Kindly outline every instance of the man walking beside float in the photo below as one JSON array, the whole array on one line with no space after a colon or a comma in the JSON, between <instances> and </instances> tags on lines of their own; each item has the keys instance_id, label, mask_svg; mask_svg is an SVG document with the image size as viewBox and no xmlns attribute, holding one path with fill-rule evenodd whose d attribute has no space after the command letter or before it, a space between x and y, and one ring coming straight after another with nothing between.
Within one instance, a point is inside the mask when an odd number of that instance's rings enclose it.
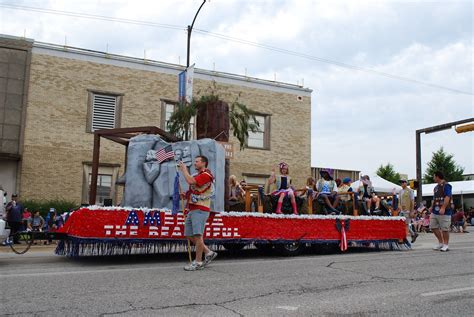
<instances>
[{"instance_id":1,"label":"man walking beside float","mask_svg":"<svg viewBox=\"0 0 474 317\"><path fill-rule=\"evenodd\" d=\"M194 163L195 169L199 172L195 175L190 175L186 166L181 160L178 164L179 168L183 174L189 186L189 190L186 194L188 201L188 212L185 219L185 228L184 233L188 240L196 246L196 254L195 259L191 264L184 267L185 271L190 271L201 270L218 256L216 252L212 251L205 245L203 237L207 220L210 214L210 205L214 190L213 181L214 183L214 177L208 167L208 159L204 156L197 156ZM204 252L204 261L202 257Z\"/></svg>"},{"instance_id":2,"label":"man walking beside float","mask_svg":"<svg viewBox=\"0 0 474 317\"><path fill-rule=\"evenodd\" d=\"M452 186L445 181L445 178L442 172L438 171L434 173L434 180L437 184L434 189L434 197L433 206L430 208L432 213L430 219L430 227L438 240L438 244L433 247L434 250L445 252L449 250L449 233L451 222L452 210L451 206L452 200Z\"/></svg>"}]
</instances>

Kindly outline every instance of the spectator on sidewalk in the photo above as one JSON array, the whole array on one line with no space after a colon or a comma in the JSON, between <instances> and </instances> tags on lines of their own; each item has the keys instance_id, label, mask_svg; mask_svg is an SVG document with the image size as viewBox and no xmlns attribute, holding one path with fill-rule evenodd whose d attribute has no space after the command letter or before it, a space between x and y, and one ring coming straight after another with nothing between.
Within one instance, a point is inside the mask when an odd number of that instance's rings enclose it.
<instances>
[{"instance_id":1,"label":"spectator on sidewalk","mask_svg":"<svg viewBox=\"0 0 474 317\"><path fill-rule=\"evenodd\" d=\"M40 232L44 226L45 225L45 221L43 217L41 216L39 211L35 211L33 215L33 216L28 219L28 229L29 229L36 232Z\"/></svg>"},{"instance_id":2,"label":"spectator on sidewalk","mask_svg":"<svg viewBox=\"0 0 474 317\"><path fill-rule=\"evenodd\" d=\"M13 194L10 202L6 205L7 222L11 229L10 233L10 237L13 237L13 243L18 244L20 243L17 236L14 235L18 232L21 231L22 221L23 206L18 200L18 196L15 194Z\"/></svg>"},{"instance_id":3,"label":"spectator on sidewalk","mask_svg":"<svg viewBox=\"0 0 474 317\"><path fill-rule=\"evenodd\" d=\"M31 217L32 215L30 211L25 206L22 216L22 230L26 230L28 227L28 221Z\"/></svg>"},{"instance_id":4,"label":"spectator on sidewalk","mask_svg":"<svg viewBox=\"0 0 474 317\"><path fill-rule=\"evenodd\" d=\"M0 184L0 220L1 218L2 220L5 215L5 204L3 203L4 191L2 186Z\"/></svg>"},{"instance_id":5,"label":"spectator on sidewalk","mask_svg":"<svg viewBox=\"0 0 474 317\"><path fill-rule=\"evenodd\" d=\"M46 222L45 221L43 217L41 216L39 211L35 211L33 214L33 215L28 221L28 230L30 230L36 232L42 232ZM35 240L34 244L36 245L37 243ZM44 243L46 244L46 240Z\"/></svg>"},{"instance_id":6,"label":"spectator on sidewalk","mask_svg":"<svg viewBox=\"0 0 474 317\"><path fill-rule=\"evenodd\" d=\"M412 238L411 242L413 243L417 240L418 235L414 229L413 231L413 222L416 216L415 211L414 193L412 189L407 186L407 180L405 179L400 180L402 189L399 192L399 199L400 211L399 215L406 218L407 230Z\"/></svg>"},{"instance_id":7,"label":"spectator on sidewalk","mask_svg":"<svg viewBox=\"0 0 474 317\"><path fill-rule=\"evenodd\" d=\"M466 219L465 214L463 209L459 209L453 216L452 219L454 227L455 230L461 233L467 232L465 231L467 222Z\"/></svg>"}]
</instances>

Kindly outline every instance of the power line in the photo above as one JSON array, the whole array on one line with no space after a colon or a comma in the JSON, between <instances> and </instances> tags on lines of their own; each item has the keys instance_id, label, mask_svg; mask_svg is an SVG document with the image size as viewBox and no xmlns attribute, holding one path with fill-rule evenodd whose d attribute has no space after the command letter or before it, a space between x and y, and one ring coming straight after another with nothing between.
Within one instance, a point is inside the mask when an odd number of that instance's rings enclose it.
<instances>
[{"instance_id":1,"label":"power line","mask_svg":"<svg viewBox=\"0 0 474 317\"><path fill-rule=\"evenodd\" d=\"M43 13L59 15L90 19L107 21L140 25L162 28L172 29L179 30L187 30L184 27L176 25L156 23L155 22L135 20L131 19L117 18L99 15L95 15L75 12L49 9L39 8L26 6L12 5L0 3L0 7L1 7L26 11L40 12Z\"/></svg>"},{"instance_id":2,"label":"power line","mask_svg":"<svg viewBox=\"0 0 474 317\"><path fill-rule=\"evenodd\" d=\"M339 67L377 75L392 79L408 82L429 87L448 91L459 94L473 95L473 93L460 90L436 84L426 82L410 78L368 68L362 67L340 62L303 53L289 50L261 43L254 42L200 29L194 29L194 31L203 35L241 44L252 46L281 53L324 63ZM119 18L66 11L57 10L15 5L4 4L0 4L0 7L51 14L68 16L106 21L139 25L178 30L185 30L185 28L177 25L165 24L138 20Z\"/></svg>"},{"instance_id":3,"label":"power line","mask_svg":"<svg viewBox=\"0 0 474 317\"><path fill-rule=\"evenodd\" d=\"M218 38L230 41L261 48L286 54L334 65L340 67L374 74L398 80L424 85L432 88L436 88L445 90L460 94L473 95L472 93L439 85L421 81L407 77L392 74L372 69L352 65L328 59L318 57L307 54L289 50L273 46L236 38L221 34L219 34L200 29L195 29L195 32Z\"/></svg>"}]
</instances>

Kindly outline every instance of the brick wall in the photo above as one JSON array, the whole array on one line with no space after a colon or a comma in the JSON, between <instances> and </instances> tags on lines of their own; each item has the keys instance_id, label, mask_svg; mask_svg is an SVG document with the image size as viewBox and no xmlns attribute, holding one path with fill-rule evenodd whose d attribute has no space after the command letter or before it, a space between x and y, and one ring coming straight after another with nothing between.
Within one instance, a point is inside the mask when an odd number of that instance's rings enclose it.
<instances>
[{"instance_id":1,"label":"brick wall","mask_svg":"<svg viewBox=\"0 0 474 317\"><path fill-rule=\"evenodd\" d=\"M86 127L88 100L88 91L104 91L123 95L121 127L146 126L160 126L161 112L161 99L175 100L177 95L177 75L103 64L40 54L32 54L29 96L26 120L23 160L21 175L21 195L30 198L67 198L81 203L83 180L83 162L92 160L93 134L86 132ZM297 100L297 92L292 94L228 84L217 83L218 92L222 99L232 101L240 94L240 100L254 110L271 115L271 150L261 150L247 149L240 152L237 140L231 138L236 151L235 159L231 161L231 173L241 177L243 173L269 174L272 166L283 160L290 164L290 172L298 186L302 186L310 172L310 97L303 97L302 101ZM101 163L121 164L121 174L124 163L124 146L103 139L101 145ZM205 91L212 83L206 80L196 79L194 92Z\"/></svg>"}]
</instances>

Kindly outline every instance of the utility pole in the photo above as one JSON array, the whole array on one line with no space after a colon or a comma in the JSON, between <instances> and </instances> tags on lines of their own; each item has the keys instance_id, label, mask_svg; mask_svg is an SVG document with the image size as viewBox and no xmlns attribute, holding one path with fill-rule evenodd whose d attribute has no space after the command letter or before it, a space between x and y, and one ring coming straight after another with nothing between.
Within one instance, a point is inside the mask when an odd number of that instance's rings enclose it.
<instances>
[{"instance_id":1,"label":"utility pole","mask_svg":"<svg viewBox=\"0 0 474 317\"><path fill-rule=\"evenodd\" d=\"M187 26L187 61L186 68L188 68L190 64L190 45L191 33L196 19L201 9L206 2L206 0L204 0L202 4L200 6L193 19L192 24Z\"/></svg>"}]
</instances>

